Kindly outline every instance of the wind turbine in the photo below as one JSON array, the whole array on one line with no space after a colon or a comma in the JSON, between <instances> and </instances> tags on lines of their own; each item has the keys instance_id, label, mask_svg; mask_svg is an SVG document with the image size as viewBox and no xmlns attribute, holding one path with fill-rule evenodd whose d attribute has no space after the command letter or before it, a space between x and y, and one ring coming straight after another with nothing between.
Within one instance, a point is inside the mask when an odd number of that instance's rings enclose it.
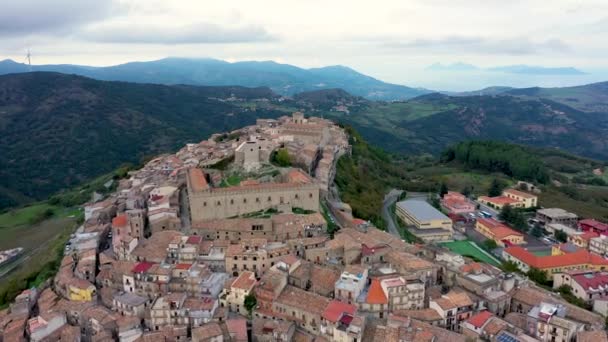
<instances>
[{"instance_id":1,"label":"wind turbine","mask_svg":"<svg viewBox=\"0 0 608 342\"><path fill-rule=\"evenodd\" d=\"M32 71L31 62L31 56L30 49L28 48L26 57L30 73Z\"/></svg>"}]
</instances>

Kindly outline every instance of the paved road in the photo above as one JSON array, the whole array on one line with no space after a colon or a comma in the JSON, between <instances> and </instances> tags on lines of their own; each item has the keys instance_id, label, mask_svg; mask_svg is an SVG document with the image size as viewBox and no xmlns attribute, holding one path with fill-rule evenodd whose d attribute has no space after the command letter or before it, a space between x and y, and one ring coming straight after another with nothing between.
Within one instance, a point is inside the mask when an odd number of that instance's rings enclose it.
<instances>
[{"instance_id":1,"label":"paved road","mask_svg":"<svg viewBox=\"0 0 608 342\"><path fill-rule=\"evenodd\" d=\"M399 197L403 192L403 190L393 189L387 193L383 201L382 212L382 216L387 224L387 231L391 234L397 237L402 238L401 234L391 212L391 207L399 198ZM428 197L428 193L411 192L407 192L407 199L420 199L424 200Z\"/></svg>"},{"instance_id":2,"label":"paved road","mask_svg":"<svg viewBox=\"0 0 608 342\"><path fill-rule=\"evenodd\" d=\"M392 216L390 210L391 206L396 202L403 191L401 190L393 189L388 193L384 197L382 209L382 217L387 224L387 231L391 234L400 238L402 238L400 233L397 227L397 225Z\"/></svg>"}]
</instances>

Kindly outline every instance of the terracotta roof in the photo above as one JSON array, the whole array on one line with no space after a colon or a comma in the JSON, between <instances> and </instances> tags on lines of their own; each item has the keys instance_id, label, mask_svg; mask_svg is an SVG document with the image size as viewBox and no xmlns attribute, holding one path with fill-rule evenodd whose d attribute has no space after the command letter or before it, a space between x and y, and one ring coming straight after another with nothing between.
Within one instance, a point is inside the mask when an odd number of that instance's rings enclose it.
<instances>
[{"instance_id":1,"label":"terracotta roof","mask_svg":"<svg viewBox=\"0 0 608 342\"><path fill-rule=\"evenodd\" d=\"M536 198L537 196L524 192L514 189L508 189L502 192L504 193L508 193L524 198Z\"/></svg>"},{"instance_id":2,"label":"terracotta roof","mask_svg":"<svg viewBox=\"0 0 608 342\"><path fill-rule=\"evenodd\" d=\"M247 333L247 323L246 319L242 318L231 318L226 321L227 328L231 336L234 336L233 341L247 341L248 338Z\"/></svg>"},{"instance_id":3,"label":"terracotta roof","mask_svg":"<svg viewBox=\"0 0 608 342\"><path fill-rule=\"evenodd\" d=\"M606 331L579 331L576 336L576 341L579 342L608 342L608 337Z\"/></svg>"},{"instance_id":4,"label":"terracotta roof","mask_svg":"<svg viewBox=\"0 0 608 342\"><path fill-rule=\"evenodd\" d=\"M140 262L130 271L133 273L143 273L149 270L154 264L155 263L145 262Z\"/></svg>"},{"instance_id":5,"label":"terracotta roof","mask_svg":"<svg viewBox=\"0 0 608 342\"><path fill-rule=\"evenodd\" d=\"M606 287L608 284L608 273L592 272L580 272L582 273L571 274L572 279L578 283L583 289L587 291L591 289L597 290L601 287Z\"/></svg>"},{"instance_id":6,"label":"terracotta roof","mask_svg":"<svg viewBox=\"0 0 608 342\"><path fill-rule=\"evenodd\" d=\"M192 187L194 191L201 191L209 189L209 185L202 170L198 168L191 168L188 172L188 176L190 180L191 187Z\"/></svg>"},{"instance_id":7,"label":"terracotta roof","mask_svg":"<svg viewBox=\"0 0 608 342\"><path fill-rule=\"evenodd\" d=\"M594 219L584 219L578 222L580 226L584 225L589 226L595 229L596 230L604 231L608 230L608 224L598 221Z\"/></svg>"},{"instance_id":8,"label":"terracotta roof","mask_svg":"<svg viewBox=\"0 0 608 342\"><path fill-rule=\"evenodd\" d=\"M537 256L529 252L525 249L519 246L514 246L505 248L504 252L516 258L531 267L542 269L584 264L599 265L608 265L608 260L582 249L572 253L568 254L545 256Z\"/></svg>"},{"instance_id":9,"label":"terracotta roof","mask_svg":"<svg viewBox=\"0 0 608 342\"><path fill-rule=\"evenodd\" d=\"M519 232L512 229L506 225L499 222L493 219L485 218L478 218L477 223L482 225L489 229L492 234L493 234L495 238L501 240L507 237L515 235L516 236L523 236L523 234Z\"/></svg>"},{"instance_id":10,"label":"terracotta roof","mask_svg":"<svg viewBox=\"0 0 608 342\"><path fill-rule=\"evenodd\" d=\"M201 243L202 239L202 237L200 236L189 236L187 240L187 243L190 244L197 244Z\"/></svg>"},{"instance_id":11,"label":"terracotta roof","mask_svg":"<svg viewBox=\"0 0 608 342\"><path fill-rule=\"evenodd\" d=\"M466 322L472 325L476 328L480 328L494 315L490 312L485 310L480 312L469 318Z\"/></svg>"},{"instance_id":12,"label":"terracotta roof","mask_svg":"<svg viewBox=\"0 0 608 342\"><path fill-rule=\"evenodd\" d=\"M286 305L292 306L301 310L321 315L324 311L329 303L329 299L319 295L302 290L293 286L288 285L284 289L276 300L276 301Z\"/></svg>"},{"instance_id":13,"label":"terracotta roof","mask_svg":"<svg viewBox=\"0 0 608 342\"><path fill-rule=\"evenodd\" d=\"M415 310L394 310L394 314L399 316L408 317L428 322L437 321L442 319L441 315L435 310L430 308Z\"/></svg>"},{"instance_id":14,"label":"terracotta roof","mask_svg":"<svg viewBox=\"0 0 608 342\"><path fill-rule=\"evenodd\" d=\"M208 323L196 328L192 329L192 338L198 341L205 341L213 337L219 336L223 334L221 327L216 323Z\"/></svg>"},{"instance_id":15,"label":"terracotta roof","mask_svg":"<svg viewBox=\"0 0 608 342\"><path fill-rule=\"evenodd\" d=\"M188 263L179 263L175 265L175 269L182 270L189 270L192 266L192 264Z\"/></svg>"},{"instance_id":16,"label":"terracotta roof","mask_svg":"<svg viewBox=\"0 0 608 342\"><path fill-rule=\"evenodd\" d=\"M232 282L231 287L250 291L256 283L255 275L253 272L245 271L240 274L238 278L237 278Z\"/></svg>"},{"instance_id":17,"label":"terracotta roof","mask_svg":"<svg viewBox=\"0 0 608 342\"><path fill-rule=\"evenodd\" d=\"M510 204L517 203L518 201L505 196L498 196L494 197L480 196L479 199L480 200L492 203L501 204Z\"/></svg>"},{"instance_id":18,"label":"terracotta roof","mask_svg":"<svg viewBox=\"0 0 608 342\"><path fill-rule=\"evenodd\" d=\"M127 214L123 214L117 216L113 218L112 222L112 226L115 227L122 227L126 226L128 222L127 218Z\"/></svg>"},{"instance_id":19,"label":"terracotta roof","mask_svg":"<svg viewBox=\"0 0 608 342\"><path fill-rule=\"evenodd\" d=\"M383 289L379 280L377 279L373 279L369 288L366 300L366 303L371 304L388 304L388 299Z\"/></svg>"},{"instance_id":20,"label":"terracotta roof","mask_svg":"<svg viewBox=\"0 0 608 342\"><path fill-rule=\"evenodd\" d=\"M357 309L356 306L349 304L336 300L332 300L326 308L322 315L322 317L331 322L336 323L344 313L351 315L354 315Z\"/></svg>"}]
</instances>

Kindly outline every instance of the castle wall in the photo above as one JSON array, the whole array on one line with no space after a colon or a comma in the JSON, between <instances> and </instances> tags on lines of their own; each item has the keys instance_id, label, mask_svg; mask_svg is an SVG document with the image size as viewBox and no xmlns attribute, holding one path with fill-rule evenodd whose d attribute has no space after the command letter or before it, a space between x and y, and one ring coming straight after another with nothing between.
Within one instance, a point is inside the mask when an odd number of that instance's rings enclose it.
<instances>
[{"instance_id":1,"label":"castle wall","mask_svg":"<svg viewBox=\"0 0 608 342\"><path fill-rule=\"evenodd\" d=\"M286 206L302 208L308 210L319 211L319 187L315 184L284 184L279 184L259 185L251 188L243 187L231 189L227 188L223 189L213 189L197 192L189 191L190 208L192 221L200 221L214 219L228 218L271 208L275 208L281 206Z\"/></svg>"}]
</instances>

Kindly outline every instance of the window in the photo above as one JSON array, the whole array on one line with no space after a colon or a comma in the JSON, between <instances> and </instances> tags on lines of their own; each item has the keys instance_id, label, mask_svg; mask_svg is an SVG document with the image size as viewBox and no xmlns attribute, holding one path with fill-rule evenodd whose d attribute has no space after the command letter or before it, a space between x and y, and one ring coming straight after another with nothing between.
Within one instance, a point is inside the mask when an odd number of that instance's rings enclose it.
<instances>
[{"instance_id":1,"label":"window","mask_svg":"<svg viewBox=\"0 0 608 342\"><path fill-rule=\"evenodd\" d=\"M247 199L245 197L243 200L243 203L247 203Z\"/></svg>"},{"instance_id":2,"label":"window","mask_svg":"<svg viewBox=\"0 0 608 342\"><path fill-rule=\"evenodd\" d=\"M260 199L256 197L256 203L259 203L260 201Z\"/></svg>"},{"instance_id":3,"label":"window","mask_svg":"<svg viewBox=\"0 0 608 342\"><path fill-rule=\"evenodd\" d=\"M269 202L271 202L272 198L271 200L271 196L269 196L267 200Z\"/></svg>"},{"instance_id":4,"label":"window","mask_svg":"<svg viewBox=\"0 0 608 342\"><path fill-rule=\"evenodd\" d=\"M234 200L232 198L230 201L231 206L232 205L234 204Z\"/></svg>"},{"instance_id":5,"label":"window","mask_svg":"<svg viewBox=\"0 0 608 342\"><path fill-rule=\"evenodd\" d=\"M309 198L313 198L313 194L311 193L309 193Z\"/></svg>"},{"instance_id":6,"label":"window","mask_svg":"<svg viewBox=\"0 0 608 342\"><path fill-rule=\"evenodd\" d=\"M206 207L207 206L207 202L203 202L203 206Z\"/></svg>"}]
</instances>

